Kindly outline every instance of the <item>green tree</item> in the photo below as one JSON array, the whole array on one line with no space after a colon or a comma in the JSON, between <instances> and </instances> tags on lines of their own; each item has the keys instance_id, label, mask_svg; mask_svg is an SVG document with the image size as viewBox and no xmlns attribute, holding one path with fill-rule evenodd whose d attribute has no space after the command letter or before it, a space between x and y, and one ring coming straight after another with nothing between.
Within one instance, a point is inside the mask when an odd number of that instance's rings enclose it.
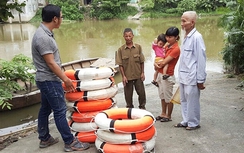
<instances>
[{"instance_id":1,"label":"green tree","mask_svg":"<svg viewBox=\"0 0 244 153\"><path fill-rule=\"evenodd\" d=\"M0 22L5 21L9 18L7 17L11 17L14 18L14 17L11 12L12 9L16 9L17 11L21 13L23 12L21 8L25 6L26 5L25 2L21 3L20 4L16 1L12 3L8 3L8 0L1 0L0 3Z\"/></svg>"},{"instance_id":2,"label":"green tree","mask_svg":"<svg viewBox=\"0 0 244 153\"><path fill-rule=\"evenodd\" d=\"M141 0L139 4L144 11L153 9L155 5L156 4L152 1L154 0Z\"/></svg>"},{"instance_id":3,"label":"green tree","mask_svg":"<svg viewBox=\"0 0 244 153\"><path fill-rule=\"evenodd\" d=\"M177 3L181 1L179 0L143 0L139 3L144 6L145 6L145 9L147 9L146 7L152 8L151 7L153 2L153 6L152 10L153 9L156 11L166 12L167 8L168 9L176 8L177 7ZM149 4L151 5L147 5L147 3Z\"/></svg>"},{"instance_id":4,"label":"green tree","mask_svg":"<svg viewBox=\"0 0 244 153\"><path fill-rule=\"evenodd\" d=\"M127 5L129 2L129 0L124 0L120 1L116 0L94 0L92 3L93 8L92 15L94 17L95 17L100 20L106 20L116 18L123 18L128 14L132 12L133 13L134 13L136 9L128 6Z\"/></svg>"},{"instance_id":5,"label":"green tree","mask_svg":"<svg viewBox=\"0 0 244 153\"><path fill-rule=\"evenodd\" d=\"M203 12L208 12L215 11L217 8L222 7L226 7L227 3L231 2L232 1L234 0L198 0L197 3L197 9L200 10L205 11Z\"/></svg>"},{"instance_id":6,"label":"green tree","mask_svg":"<svg viewBox=\"0 0 244 153\"><path fill-rule=\"evenodd\" d=\"M179 2L177 8L178 13L181 14L186 11L192 10L196 10L196 8L197 2L194 0L183 0Z\"/></svg>"},{"instance_id":7,"label":"green tree","mask_svg":"<svg viewBox=\"0 0 244 153\"><path fill-rule=\"evenodd\" d=\"M142 7L144 11L154 11L154 13L157 12L163 12L168 14L175 13L182 13L182 11L191 10L196 10L199 12L211 12L216 10L217 8L222 7L226 7L226 6L228 2L232 2L234 0L141 0L141 2L139 3Z\"/></svg>"},{"instance_id":8,"label":"green tree","mask_svg":"<svg viewBox=\"0 0 244 153\"><path fill-rule=\"evenodd\" d=\"M80 1L78 0L49 0L49 4L54 4L60 6L62 10L62 14L63 14L65 19L72 20L83 20L84 16L83 16L82 12L79 7L80 7Z\"/></svg>"},{"instance_id":9,"label":"green tree","mask_svg":"<svg viewBox=\"0 0 244 153\"><path fill-rule=\"evenodd\" d=\"M225 45L222 51L224 63L225 63L227 69L235 74L243 73L244 71L244 21L244 0L237 0L237 7L233 12L226 14L221 18L220 25L224 27L226 29L225 36L226 36L225 41Z\"/></svg>"}]
</instances>

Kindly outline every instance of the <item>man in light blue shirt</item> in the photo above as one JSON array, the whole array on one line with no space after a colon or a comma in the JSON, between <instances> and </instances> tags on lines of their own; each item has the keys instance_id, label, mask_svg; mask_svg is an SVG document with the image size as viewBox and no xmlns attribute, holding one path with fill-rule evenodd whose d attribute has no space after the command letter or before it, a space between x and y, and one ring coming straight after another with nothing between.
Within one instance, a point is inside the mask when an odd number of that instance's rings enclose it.
<instances>
[{"instance_id":1,"label":"man in light blue shirt","mask_svg":"<svg viewBox=\"0 0 244 153\"><path fill-rule=\"evenodd\" d=\"M201 34L196 30L195 26L197 15L195 11L188 11L183 13L181 20L182 32L184 33L182 41L180 58L179 67L179 72L180 92L182 111L182 115L183 121L174 126L177 127L183 127L187 130L194 130L200 128L200 101L199 103L200 95L200 90L204 90L204 83L206 79L206 60L205 45Z\"/></svg>"}]
</instances>

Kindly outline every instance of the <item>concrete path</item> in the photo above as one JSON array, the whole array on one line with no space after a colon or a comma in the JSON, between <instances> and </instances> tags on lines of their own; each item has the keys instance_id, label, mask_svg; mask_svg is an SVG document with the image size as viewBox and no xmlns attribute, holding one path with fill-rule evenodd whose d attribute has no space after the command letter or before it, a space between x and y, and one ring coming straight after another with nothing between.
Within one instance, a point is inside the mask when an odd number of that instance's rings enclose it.
<instances>
[{"instance_id":1,"label":"concrete path","mask_svg":"<svg viewBox=\"0 0 244 153\"><path fill-rule=\"evenodd\" d=\"M137 8L138 12L139 11L136 15L128 17L128 19L135 20L139 20L141 15L143 14L143 13L140 7L137 3L131 3L127 5L132 6L136 8Z\"/></svg>"},{"instance_id":2,"label":"concrete path","mask_svg":"<svg viewBox=\"0 0 244 153\"><path fill-rule=\"evenodd\" d=\"M244 149L244 114L243 110L244 104L244 91L236 90L235 88L240 82L235 78L227 79L224 74L208 72L208 78L206 84L206 88L201 95L201 128L194 131L188 131L183 128L174 128L173 125L181 121L180 105L175 105L171 122L156 122L155 126L157 130L157 135L155 149L154 153L228 153L243 153ZM38 146L39 142L37 133L34 133L16 142L2 150L1 153L58 153L63 152L63 142L61 141L53 146L45 149L39 149ZM157 94L157 89L154 85L146 85L147 99L147 110L151 112L156 116L160 114L160 101ZM118 94L116 96L119 107L124 107L125 104L122 90L120 89ZM51 129L51 133L53 136L57 136L61 139L59 134L56 129L55 125L52 122L50 125ZM94 144L91 144L91 148L82 152L87 153L97 153L97 151ZM134 96L135 106L138 104L136 96Z\"/></svg>"},{"instance_id":3,"label":"concrete path","mask_svg":"<svg viewBox=\"0 0 244 153\"><path fill-rule=\"evenodd\" d=\"M142 12L140 12L138 13L130 19L134 20L139 20L140 16L144 13Z\"/></svg>"}]
</instances>

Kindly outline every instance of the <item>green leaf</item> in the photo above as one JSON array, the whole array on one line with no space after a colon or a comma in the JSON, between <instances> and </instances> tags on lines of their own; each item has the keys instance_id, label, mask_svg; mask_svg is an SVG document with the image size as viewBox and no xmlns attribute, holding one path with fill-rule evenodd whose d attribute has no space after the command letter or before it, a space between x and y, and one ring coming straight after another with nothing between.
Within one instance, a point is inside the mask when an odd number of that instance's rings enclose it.
<instances>
[{"instance_id":1,"label":"green leaf","mask_svg":"<svg viewBox=\"0 0 244 153\"><path fill-rule=\"evenodd\" d=\"M16 81L22 81L23 83L28 82L35 82L34 79L34 74L27 71L31 70L35 69L34 68L32 61L29 57L22 55L24 54L18 54L20 55L16 55L12 60L8 61L6 61L2 59L0 59L0 93L1 97L0 102L0 107L1 105L3 109L5 106L10 108L12 106L10 103L6 102L13 97L13 92L17 92L22 90L24 91L25 89L26 91L25 86L20 86L20 84Z\"/></svg>"}]
</instances>

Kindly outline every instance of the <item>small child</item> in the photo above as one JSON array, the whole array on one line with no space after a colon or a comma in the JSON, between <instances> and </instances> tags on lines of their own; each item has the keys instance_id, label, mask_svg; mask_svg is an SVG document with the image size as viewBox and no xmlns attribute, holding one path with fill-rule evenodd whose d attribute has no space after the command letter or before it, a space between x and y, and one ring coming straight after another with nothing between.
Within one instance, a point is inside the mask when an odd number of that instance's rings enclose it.
<instances>
[{"instance_id":1,"label":"small child","mask_svg":"<svg viewBox=\"0 0 244 153\"><path fill-rule=\"evenodd\" d=\"M165 51L164 47L167 42L166 37L165 39L165 34L161 34L156 38L155 38L153 43L152 46L153 51L154 49L155 54L156 58L155 56L155 61L153 62L159 62L163 60L164 60L165 56ZM166 64L163 69L163 80L167 79L170 76L166 74L168 73L167 72L168 64ZM158 87L158 83L156 81L158 74L158 72L156 68L155 69L154 78L152 82L151 83Z\"/></svg>"}]
</instances>

